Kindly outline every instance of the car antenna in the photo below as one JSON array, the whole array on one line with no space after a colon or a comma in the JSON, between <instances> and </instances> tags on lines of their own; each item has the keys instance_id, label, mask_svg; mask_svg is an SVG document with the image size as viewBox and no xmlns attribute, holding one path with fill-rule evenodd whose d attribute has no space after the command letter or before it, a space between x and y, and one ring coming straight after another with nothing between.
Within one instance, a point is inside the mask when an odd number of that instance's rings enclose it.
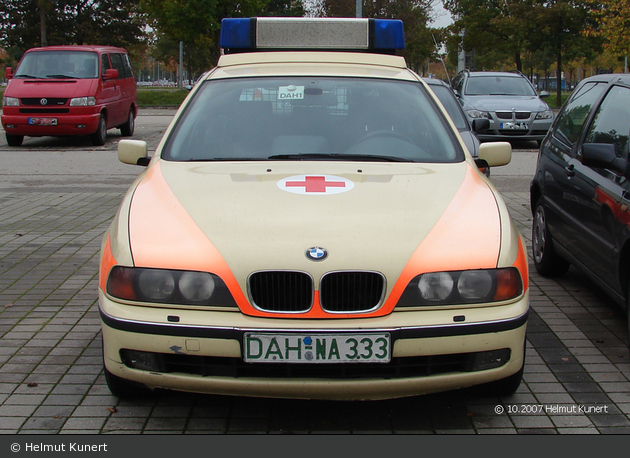
<instances>
[{"instance_id":1,"label":"car antenna","mask_svg":"<svg viewBox=\"0 0 630 458\"><path fill-rule=\"evenodd\" d=\"M434 34L431 34L436 47L436 53L438 57L444 68L449 85L451 85L451 82L449 74L443 59L439 54L439 47L436 39L435 38Z\"/></svg>"}]
</instances>

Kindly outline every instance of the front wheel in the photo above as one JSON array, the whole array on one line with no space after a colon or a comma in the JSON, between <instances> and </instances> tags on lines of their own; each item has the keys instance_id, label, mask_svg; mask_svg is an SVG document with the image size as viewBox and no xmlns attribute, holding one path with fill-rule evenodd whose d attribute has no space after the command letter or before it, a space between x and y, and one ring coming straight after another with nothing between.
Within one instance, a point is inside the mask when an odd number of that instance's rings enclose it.
<instances>
[{"instance_id":1,"label":"front wheel","mask_svg":"<svg viewBox=\"0 0 630 458\"><path fill-rule=\"evenodd\" d=\"M567 272L570 266L569 262L562 258L555 252L553 240L548 228L545 209L542 203L542 199L539 199L535 206L534 219L532 230L532 246L535 269L542 275L548 277L560 276Z\"/></svg>"},{"instance_id":2,"label":"front wheel","mask_svg":"<svg viewBox=\"0 0 630 458\"><path fill-rule=\"evenodd\" d=\"M14 135L6 133L6 140L9 146L15 147L20 146L21 146L23 142L24 136L20 135Z\"/></svg>"},{"instance_id":3,"label":"front wheel","mask_svg":"<svg viewBox=\"0 0 630 458\"><path fill-rule=\"evenodd\" d=\"M105 116L102 114L100 117L98 127L95 133L92 134L91 137L92 144L95 146L101 146L105 144L107 135L107 129Z\"/></svg>"},{"instance_id":4,"label":"front wheel","mask_svg":"<svg viewBox=\"0 0 630 458\"><path fill-rule=\"evenodd\" d=\"M133 135L135 127L135 120L133 107L132 107L129 112L127 122L120 127L120 129L122 136L127 136L125 137L131 136Z\"/></svg>"}]
</instances>

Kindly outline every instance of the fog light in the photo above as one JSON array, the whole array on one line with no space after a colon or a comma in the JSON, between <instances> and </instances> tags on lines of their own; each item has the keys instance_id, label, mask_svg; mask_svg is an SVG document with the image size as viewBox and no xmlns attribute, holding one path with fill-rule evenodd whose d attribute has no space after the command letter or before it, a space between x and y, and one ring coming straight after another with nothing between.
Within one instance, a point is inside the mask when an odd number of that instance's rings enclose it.
<instances>
[{"instance_id":1,"label":"fog light","mask_svg":"<svg viewBox=\"0 0 630 458\"><path fill-rule=\"evenodd\" d=\"M5 127L6 128L16 128L16 125L7 124Z\"/></svg>"},{"instance_id":2,"label":"fog light","mask_svg":"<svg viewBox=\"0 0 630 458\"><path fill-rule=\"evenodd\" d=\"M75 126L79 129L82 129L86 127L86 125L84 124L79 124Z\"/></svg>"},{"instance_id":3,"label":"fog light","mask_svg":"<svg viewBox=\"0 0 630 458\"><path fill-rule=\"evenodd\" d=\"M499 349L501 350L496 350L476 353L472 361L471 371L478 371L496 368L504 365L509 361L511 354L511 349Z\"/></svg>"},{"instance_id":4,"label":"fog light","mask_svg":"<svg viewBox=\"0 0 630 458\"><path fill-rule=\"evenodd\" d=\"M140 370L156 372L160 372L161 366L160 356L155 353L130 350L121 350L121 354L123 362L128 367Z\"/></svg>"}]
</instances>

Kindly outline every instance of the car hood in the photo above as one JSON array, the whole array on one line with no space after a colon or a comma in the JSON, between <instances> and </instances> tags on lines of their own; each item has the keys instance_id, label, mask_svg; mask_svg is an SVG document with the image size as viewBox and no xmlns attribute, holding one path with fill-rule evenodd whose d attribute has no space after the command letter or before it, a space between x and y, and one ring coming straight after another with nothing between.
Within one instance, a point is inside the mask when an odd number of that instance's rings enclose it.
<instances>
[{"instance_id":1,"label":"car hood","mask_svg":"<svg viewBox=\"0 0 630 458\"><path fill-rule=\"evenodd\" d=\"M472 108L484 111L495 111L500 110L510 111L514 110L519 111L529 111L533 112L544 111L549 109L548 105L537 96L466 96L465 99L467 105L463 108L468 109Z\"/></svg>"},{"instance_id":2,"label":"car hood","mask_svg":"<svg viewBox=\"0 0 630 458\"><path fill-rule=\"evenodd\" d=\"M82 97L94 93L94 88L98 83L98 79L20 79L15 78L10 80L5 91L5 96L21 98L65 98Z\"/></svg>"},{"instance_id":3,"label":"car hood","mask_svg":"<svg viewBox=\"0 0 630 458\"><path fill-rule=\"evenodd\" d=\"M225 280L238 302L247 290L247 277L254 272L264 270L295 270L309 273L317 283L325 272L344 270L379 271L388 279L387 294L397 287L404 288L410 279L423 271L496 267L500 251L501 219L494 193L471 163L443 164L388 164L323 162L183 163L156 161L135 189L129 211L129 241L135 266L208 271L218 274ZM304 192L306 177L323 178L330 183L345 183L347 190L332 189L331 193ZM305 254L312 246L327 249L328 257L319 263L309 260Z\"/></svg>"}]
</instances>

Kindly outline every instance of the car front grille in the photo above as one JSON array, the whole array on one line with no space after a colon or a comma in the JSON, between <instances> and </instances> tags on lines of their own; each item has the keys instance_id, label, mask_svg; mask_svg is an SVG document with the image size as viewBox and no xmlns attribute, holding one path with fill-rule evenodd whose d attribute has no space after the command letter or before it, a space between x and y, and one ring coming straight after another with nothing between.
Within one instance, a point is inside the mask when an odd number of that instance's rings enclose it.
<instances>
[{"instance_id":1,"label":"car front grille","mask_svg":"<svg viewBox=\"0 0 630 458\"><path fill-rule=\"evenodd\" d=\"M26 108L22 108L18 111L23 114L58 114L69 113L69 109L65 108L32 108L28 109Z\"/></svg>"},{"instance_id":2,"label":"car front grille","mask_svg":"<svg viewBox=\"0 0 630 458\"><path fill-rule=\"evenodd\" d=\"M68 98L22 98L21 101L22 105L27 106L49 106L47 107L56 106L62 106L67 104ZM45 103L41 102L45 99Z\"/></svg>"},{"instance_id":3,"label":"car front grille","mask_svg":"<svg viewBox=\"0 0 630 458\"><path fill-rule=\"evenodd\" d=\"M510 111L498 111L494 113L498 119L506 120L510 120L514 119L519 120L526 120L530 118L531 112L518 111L514 112Z\"/></svg>"},{"instance_id":4,"label":"car front grille","mask_svg":"<svg viewBox=\"0 0 630 458\"><path fill-rule=\"evenodd\" d=\"M256 272L249 277L249 288L250 298L255 306L263 311L296 313L308 311L311 307L313 300L313 282L311 277L307 274L302 272L284 271L266 271L262 272Z\"/></svg>"},{"instance_id":5,"label":"car front grille","mask_svg":"<svg viewBox=\"0 0 630 458\"><path fill-rule=\"evenodd\" d=\"M376 308L380 305L384 293L385 279L381 274L373 272L334 272L325 275L322 279L320 289L320 298L322 307L325 311L332 312L349 312L368 311Z\"/></svg>"},{"instance_id":6,"label":"car front grille","mask_svg":"<svg viewBox=\"0 0 630 458\"><path fill-rule=\"evenodd\" d=\"M282 313L302 313L311 309L314 298L314 288L313 279L307 274L303 272L287 271L263 271L254 273L249 277L248 284L250 299L255 307L263 311ZM354 271L329 272L322 277L320 288L320 301L323 310L332 313L351 313L371 311L380 306L385 292L385 280L382 274L374 272Z\"/></svg>"}]
</instances>

